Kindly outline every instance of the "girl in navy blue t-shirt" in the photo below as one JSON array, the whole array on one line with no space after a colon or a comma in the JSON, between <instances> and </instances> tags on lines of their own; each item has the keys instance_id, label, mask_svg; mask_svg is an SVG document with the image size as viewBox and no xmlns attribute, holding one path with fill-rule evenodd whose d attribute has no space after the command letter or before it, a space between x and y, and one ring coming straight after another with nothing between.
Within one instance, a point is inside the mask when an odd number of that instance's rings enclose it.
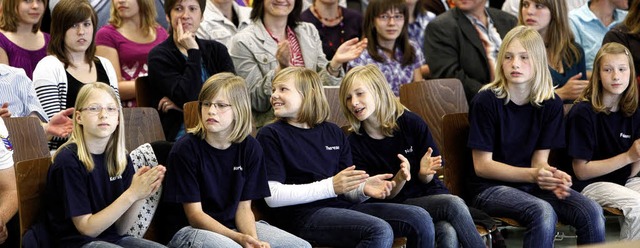
<instances>
[{"instance_id":1,"label":"girl in navy blue t-shirt","mask_svg":"<svg viewBox=\"0 0 640 248\"><path fill-rule=\"evenodd\" d=\"M180 207L174 211L169 212L173 239L169 243L169 247L185 247L191 244L205 244L210 247L311 247L310 243L263 222L257 222L251 208L251 201L261 199L270 195L264 164L262 149L257 141L249 135L251 131L251 108L248 92L243 79L230 73L220 73L208 78L199 94L198 125L175 143L168 157L168 171L163 193L164 202L176 203Z\"/></svg>"},{"instance_id":2,"label":"girl in navy blue t-shirt","mask_svg":"<svg viewBox=\"0 0 640 248\"><path fill-rule=\"evenodd\" d=\"M564 147L563 102L554 92L551 76L548 69L544 43L539 33L530 27L518 26L510 31L505 37L499 51L494 81L484 86L472 100L469 113L470 130L468 144L472 151L474 171L468 185L473 197L472 204L492 216L508 217L518 221L528 229L524 239L524 247L553 247L556 221L575 226L578 244L594 243L604 241L604 218L601 208L597 203L570 189L572 179L568 174L548 164L549 150Z\"/></svg>"},{"instance_id":3,"label":"girl in navy blue t-shirt","mask_svg":"<svg viewBox=\"0 0 640 248\"><path fill-rule=\"evenodd\" d=\"M341 84L339 95L342 110L349 121L353 132L348 136L356 169L362 169L373 175L388 173L394 174L395 187L384 201L408 204L418 206L427 210L432 217L438 234L437 242L439 247L486 247L478 233L472 218L464 201L460 198L450 194L444 185L435 175L436 169L441 168L442 160L426 123L420 117L406 109L393 94L383 74L375 65L358 66L348 72Z\"/></svg>"},{"instance_id":4,"label":"girl in navy blue t-shirt","mask_svg":"<svg viewBox=\"0 0 640 248\"><path fill-rule=\"evenodd\" d=\"M339 127L326 121L329 115L329 108L320 79L316 72L302 67L289 67L280 71L275 77L272 84L271 104L277 119L272 123L260 129L257 137L265 151L265 160L271 196L265 199L271 210L276 224L293 233L319 246L350 247L391 247L394 237L408 237L408 247L429 247L434 245L434 230L431 218L424 209L410 205L387 203L359 203L370 197L382 199L388 196L395 183L386 179L392 178L392 174L383 174L370 177L363 170L356 170L352 163L350 147L345 135Z\"/></svg>"},{"instance_id":5,"label":"girl in navy blue t-shirt","mask_svg":"<svg viewBox=\"0 0 640 248\"><path fill-rule=\"evenodd\" d=\"M621 209L624 214L624 220L621 225L620 238L624 240L640 240L640 178L636 176L640 170L640 111L638 111L638 93L634 68L633 60L628 49L619 43L608 43L603 46L595 57L593 75L589 84L569 113L567 120L567 141L568 153L573 159L573 169L578 180L574 184L573 188L603 206Z\"/></svg>"},{"instance_id":6,"label":"girl in navy blue t-shirt","mask_svg":"<svg viewBox=\"0 0 640 248\"><path fill-rule=\"evenodd\" d=\"M157 191L164 177L165 168L160 165L152 168L144 166L135 173L131 161L126 154L124 129L121 124L123 119L120 103L115 92L109 85L99 82L87 84L80 89L75 105L74 126L70 139L59 148L53 158L53 164L49 170L46 189L47 214L50 234L55 247L99 247L116 245L126 247L165 247L154 242L126 235L126 233L135 221L145 198Z\"/></svg>"}]
</instances>

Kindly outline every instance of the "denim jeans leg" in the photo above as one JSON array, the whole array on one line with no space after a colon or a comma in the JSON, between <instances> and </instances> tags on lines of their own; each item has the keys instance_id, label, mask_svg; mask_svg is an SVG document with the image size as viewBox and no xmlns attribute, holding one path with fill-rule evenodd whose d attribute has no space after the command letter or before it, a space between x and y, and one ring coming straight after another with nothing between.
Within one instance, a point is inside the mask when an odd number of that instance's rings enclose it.
<instances>
[{"instance_id":1,"label":"denim jeans leg","mask_svg":"<svg viewBox=\"0 0 640 248\"><path fill-rule=\"evenodd\" d=\"M466 204L461 198L450 194L440 194L436 195L432 195L415 198L407 199L404 203L421 207L425 209L431 216L435 222L444 221L448 222L454 229L452 234L448 234L447 229L440 231L439 232L436 224L436 233L452 235L457 240L456 243L460 243L464 248L484 248L485 245L475 226ZM442 247L443 243L437 242L438 246ZM436 236L436 240L440 240L437 234ZM444 238L443 240L448 240L451 238Z\"/></svg>"},{"instance_id":2,"label":"denim jeans leg","mask_svg":"<svg viewBox=\"0 0 640 248\"><path fill-rule=\"evenodd\" d=\"M315 245L321 246L344 247L358 247L387 248L392 246L393 240L393 231L391 227L388 223L381 219L362 212L349 209L325 207L320 209L309 215L304 219L300 219L301 226L296 229L299 236Z\"/></svg>"},{"instance_id":3,"label":"denim jeans leg","mask_svg":"<svg viewBox=\"0 0 640 248\"><path fill-rule=\"evenodd\" d=\"M231 239L223 235L213 232L205 230L194 228L190 226L186 226L179 230L173 237L167 246L170 247L180 248L187 247L191 248L220 247L241 248L241 246L237 243Z\"/></svg>"},{"instance_id":4,"label":"denim jeans leg","mask_svg":"<svg viewBox=\"0 0 640 248\"><path fill-rule=\"evenodd\" d=\"M271 225L264 221L257 221L256 224L256 231L259 239L268 243L269 243L271 248L311 248L311 244L303 239Z\"/></svg>"},{"instance_id":5,"label":"denim jeans leg","mask_svg":"<svg viewBox=\"0 0 640 248\"><path fill-rule=\"evenodd\" d=\"M141 238L139 238L131 236L128 236L123 238L116 242L116 244L122 246L122 247L133 248L163 248L167 246L165 246L155 242Z\"/></svg>"},{"instance_id":6,"label":"denim jeans leg","mask_svg":"<svg viewBox=\"0 0 640 248\"><path fill-rule=\"evenodd\" d=\"M433 247L435 243L435 230L432 218L427 211L422 208L405 204L387 203L364 203L353 206L352 209L378 217L384 220L390 224L396 237L407 237L407 247Z\"/></svg>"},{"instance_id":7,"label":"denim jeans leg","mask_svg":"<svg viewBox=\"0 0 640 248\"><path fill-rule=\"evenodd\" d=\"M458 241L458 238L455 230L452 224L446 221L437 221L434 223L435 231L435 239L436 247L441 248L457 248L461 247Z\"/></svg>"},{"instance_id":8,"label":"denim jeans leg","mask_svg":"<svg viewBox=\"0 0 640 248\"><path fill-rule=\"evenodd\" d=\"M559 220L563 223L568 224L576 228L577 240L578 245L604 242L605 238L605 219L601 206L593 200L573 190L570 191L570 196L562 200L558 199L552 192L539 190L538 189L537 196L549 202L557 214Z\"/></svg>"},{"instance_id":9,"label":"denim jeans leg","mask_svg":"<svg viewBox=\"0 0 640 248\"><path fill-rule=\"evenodd\" d=\"M121 246L107 242L103 241L94 241L87 243L80 247L83 248L121 248Z\"/></svg>"},{"instance_id":10,"label":"denim jeans leg","mask_svg":"<svg viewBox=\"0 0 640 248\"><path fill-rule=\"evenodd\" d=\"M523 246L532 248L545 247L553 247L553 243L555 234L555 226L557 222L557 217L555 211L549 203L535 196L521 190L507 186L494 186L485 190L476 196L473 201L473 206L484 211L491 216L512 218L516 220L526 227Z\"/></svg>"}]
</instances>

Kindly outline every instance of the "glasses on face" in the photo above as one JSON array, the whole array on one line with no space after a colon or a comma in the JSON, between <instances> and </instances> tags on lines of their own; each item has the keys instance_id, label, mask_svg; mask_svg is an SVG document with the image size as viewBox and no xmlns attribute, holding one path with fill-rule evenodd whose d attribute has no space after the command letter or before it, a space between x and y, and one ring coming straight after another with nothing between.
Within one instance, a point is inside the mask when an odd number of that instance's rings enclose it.
<instances>
[{"instance_id":1,"label":"glasses on face","mask_svg":"<svg viewBox=\"0 0 640 248\"><path fill-rule=\"evenodd\" d=\"M117 115L119 112L120 108L116 106L103 106L95 104L94 105L90 105L87 107L81 108L80 111L86 111L89 113L94 114L98 114L102 112L102 110L104 110L110 115Z\"/></svg>"},{"instance_id":2,"label":"glasses on face","mask_svg":"<svg viewBox=\"0 0 640 248\"><path fill-rule=\"evenodd\" d=\"M394 15L386 14L382 14L376 17L383 22L388 22L393 19L395 21L404 21L404 17L405 18L403 14L392 14Z\"/></svg>"},{"instance_id":3,"label":"glasses on face","mask_svg":"<svg viewBox=\"0 0 640 248\"><path fill-rule=\"evenodd\" d=\"M214 108L214 109L220 113L223 113L229 110L232 105L231 104L215 102L206 101L202 101L200 105L204 108L210 109L212 105Z\"/></svg>"}]
</instances>

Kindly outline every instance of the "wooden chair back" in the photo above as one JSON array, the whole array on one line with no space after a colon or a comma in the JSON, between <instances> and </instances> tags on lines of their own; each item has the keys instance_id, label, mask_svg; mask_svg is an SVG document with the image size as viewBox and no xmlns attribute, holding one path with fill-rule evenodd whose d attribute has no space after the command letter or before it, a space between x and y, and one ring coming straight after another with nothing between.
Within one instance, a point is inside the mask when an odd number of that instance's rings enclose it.
<instances>
[{"instance_id":1,"label":"wooden chair back","mask_svg":"<svg viewBox=\"0 0 640 248\"><path fill-rule=\"evenodd\" d=\"M9 133L9 139L13 147L13 157L14 163L26 160L38 158L50 158L50 151L48 147L47 138L39 119L35 117L13 117L9 118L3 118L5 124Z\"/></svg>"},{"instance_id":2,"label":"wooden chair back","mask_svg":"<svg viewBox=\"0 0 640 248\"><path fill-rule=\"evenodd\" d=\"M42 157L18 162L14 165L18 197L18 202L20 229L20 236L22 237L29 228L34 224L41 213L40 212L45 190L48 170L52 162L50 157Z\"/></svg>"},{"instance_id":3,"label":"wooden chair back","mask_svg":"<svg viewBox=\"0 0 640 248\"><path fill-rule=\"evenodd\" d=\"M165 140L165 138L158 112L155 108L145 107L137 107L133 108L123 108L124 124L126 139L126 149L130 151L145 143L150 143L159 140Z\"/></svg>"},{"instance_id":4,"label":"wooden chair back","mask_svg":"<svg viewBox=\"0 0 640 248\"><path fill-rule=\"evenodd\" d=\"M324 86L325 94L330 107L330 115L328 121L334 123L340 127L345 126L350 124L344 115L341 109L339 96L339 86Z\"/></svg>"},{"instance_id":5,"label":"wooden chair back","mask_svg":"<svg viewBox=\"0 0 640 248\"><path fill-rule=\"evenodd\" d=\"M441 129L442 118L445 114L458 113L466 113L469 109L462 84L459 79L451 78L444 79L434 79L404 84L400 87L400 102L411 111L422 117L428 125L432 135L441 153L443 152L443 135Z\"/></svg>"},{"instance_id":6,"label":"wooden chair back","mask_svg":"<svg viewBox=\"0 0 640 248\"><path fill-rule=\"evenodd\" d=\"M151 107L153 108L158 106L152 106L151 86L149 80L148 76L143 76L141 77L136 78L135 82L136 98L136 102L138 107Z\"/></svg>"},{"instance_id":7,"label":"wooden chair back","mask_svg":"<svg viewBox=\"0 0 640 248\"><path fill-rule=\"evenodd\" d=\"M452 194L457 195L468 201L469 196L465 195L464 184L464 180L469 178L468 176L473 165L470 149L466 147L469 133L468 113L456 113L454 114L448 114L444 116L442 121L443 143L443 151L442 155L445 162L444 175L444 181L446 186Z\"/></svg>"}]
</instances>

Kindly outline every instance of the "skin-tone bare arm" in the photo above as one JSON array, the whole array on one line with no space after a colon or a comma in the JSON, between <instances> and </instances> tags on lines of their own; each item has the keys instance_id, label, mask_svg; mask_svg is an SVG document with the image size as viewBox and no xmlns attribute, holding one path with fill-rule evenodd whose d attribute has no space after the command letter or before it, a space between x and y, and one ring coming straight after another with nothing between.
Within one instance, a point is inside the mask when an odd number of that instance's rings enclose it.
<instances>
[{"instance_id":1,"label":"skin-tone bare arm","mask_svg":"<svg viewBox=\"0 0 640 248\"><path fill-rule=\"evenodd\" d=\"M402 189L406 183L406 182L411 180L411 176L410 171L411 166L407 158L400 154L397 155L401 162L400 167L400 169L392 179L395 183L395 187L392 188L388 197L390 199L394 198Z\"/></svg>"},{"instance_id":2,"label":"skin-tone bare arm","mask_svg":"<svg viewBox=\"0 0 640 248\"><path fill-rule=\"evenodd\" d=\"M414 73L413 81L415 82L424 80L423 79L422 72L421 68L417 68L416 70L415 68L413 75Z\"/></svg>"},{"instance_id":3,"label":"skin-tone bare arm","mask_svg":"<svg viewBox=\"0 0 640 248\"><path fill-rule=\"evenodd\" d=\"M239 202L238 209L236 213L236 224L238 231L253 238L246 241L251 241L249 242L239 243L245 247L249 246L258 247L270 247L270 245L266 242L259 240L257 235L255 221L255 216L251 208L251 200ZM257 243L253 241L257 241Z\"/></svg>"},{"instance_id":4,"label":"skin-tone bare arm","mask_svg":"<svg viewBox=\"0 0 640 248\"><path fill-rule=\"evenodd\" d=\"M6 169L0 170L0 229L0 245L6 240L8 234L7 232L6 223L16 214L18 209L18 205L16 183L14 168L12 167Z\"/></svg>"},{"instance_id":5,"label":"skin-tone bare arm","mask_svg":"<svg viewBox=\"0 0 640 248\"><path fill-rule=\"evenodd\" d=\"M475 173L480 177L488 179L491 179L508 182L534 183L536 182L537 168L525 168L513 166L493 160L492 156L492 152L488 152L474 149L472 152L473 161Z\"/></svg>"},{"instance_id":6,"label":"skin-tone bare arm","mask_svg":"<svg viewBox=\"0 0 640 248\"><path fill-rule=\"evenodd\" d=\"M130 187L126 190L111 204L105 208L94 214L89 214L72 217L72 221L79 232L84 235L92 237L96 237L122 217L136 202L147 197L158 190L162 181L166 169L162 166L157 166L153 168L145 167L140 168L133 177ZM122 231L120 226L117 227L120 234ZM119 218L112 218L115 216L119 216Z\"/></svg>"},{"instance_id":7,"label":"skin-tone bare arm","mask_svg":"<svg viewBox=\"0 0 640 248\"><path fill-rule=\"evenodd\" d=\"M590 161L579 159L573 159L572 165L577 178L581 180L585 180L608 174L629 164L634 163L631 176L635 176L638 172L633 173L633 170L640 170L636 164L640 164L640 139L639 139L634 141L634 142L628 151L619 154L613 157L607 159Z\"/></svg>"},{"instance_id":8,"label":"skin-tone bare arm","mask_svg":"<svg viewBox=\"0 0 640 248\"><path fill-rule=\"evenodd\" d=\"M9 61L8 56L5 50L1 48L0 49L0 63L9 65Z\"/></svg>"},{"instance_id":9,"label":"skin-tone bare arm","mask_svg":"<svg viewBox=\"0 0 640 248\"><path fill-rule=\"evenodd\" d=\"M130 100L135 99L135 80L130 80L126 81L122 78L120 66L119 61L119 56L117 50L111 47L100 45L96 47L96 55L104 57L108 59L112 64L116 72L117 77L118 81L118 89L120 96L122 100Z\"/></svg>"}]
</instances>

